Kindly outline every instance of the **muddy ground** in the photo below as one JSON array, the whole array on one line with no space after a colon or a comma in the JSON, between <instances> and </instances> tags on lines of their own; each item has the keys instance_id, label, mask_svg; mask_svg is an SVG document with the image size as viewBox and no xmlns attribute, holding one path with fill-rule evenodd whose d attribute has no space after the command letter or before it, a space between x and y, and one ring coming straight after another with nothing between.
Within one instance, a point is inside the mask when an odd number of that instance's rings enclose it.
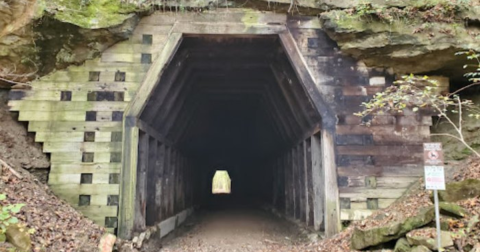
<instances>
[{"instance_id":1,"label":"muddy ground","mask_svg":"<svg viewBox=\"0 0 480 252\"><path fill-rule=\"evenodd\" d=\"M46 184L48 173L48 169L50 165L48 157L42 151L41 144L34 142L34 133L27 133L27 125L17 121L18 114L10 112L7 105L8 99L8 90L0 89L0 158L14 167L28 169L32 174L37 175L40 181Z\"/></svg>"}]
</instances>

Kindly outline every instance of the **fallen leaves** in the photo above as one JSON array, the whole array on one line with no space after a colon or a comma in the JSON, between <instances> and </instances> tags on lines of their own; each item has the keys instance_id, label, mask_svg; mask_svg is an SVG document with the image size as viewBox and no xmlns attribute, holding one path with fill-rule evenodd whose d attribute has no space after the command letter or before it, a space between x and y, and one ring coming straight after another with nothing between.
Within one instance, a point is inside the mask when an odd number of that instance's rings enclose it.
<instances>
[{"instance_id":1,"label":"fallen leaves","mask_svg":"<svg viewBox=\"0 0 480 252\"><path fill-rule=\"evenodd\" d=\"M101 236L105 231L104 229L83 216L68 204L55 196L46 185L42 184L27 172L21 172L21 179L13 175L9 170L4 168L0 180L2 192L7 195L6 204L11 204L24 203L25 205L17 216L20 221L27 224L27 227L36 230L31 236L34 251L78 252L83 251L95 251Z\"/></svg>"}]
</instances>

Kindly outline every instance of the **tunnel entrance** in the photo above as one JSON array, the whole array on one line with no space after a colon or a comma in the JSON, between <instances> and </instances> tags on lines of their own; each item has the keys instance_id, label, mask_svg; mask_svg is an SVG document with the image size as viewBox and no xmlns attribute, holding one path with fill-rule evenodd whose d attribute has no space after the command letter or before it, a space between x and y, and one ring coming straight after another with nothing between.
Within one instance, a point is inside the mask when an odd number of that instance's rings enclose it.
<instances>
[{"instance_id":1,"label":"tunnel entrance","mask_svg":"<svg viewBox=\"0 0 480 252\"><path fill-rule=\"evenodd\" d=\"M228 171L222 170L217 170L214 175L212 179L212 194L231 194L231 179L228 173Z\"/></svg>"},{"instance_id":2,"label":"tunnel entrance","mask_svg":"<svg viewBox=\"0 0 480 252\"><path fill-rule=\"evenodd\" d=\"M131 113L126 115L125 123L123 184L128 179L133 186L128 190L123 186L119 225L125 236L173 218L176 226L185 216L184 212L196 206L205 207L224 207L228 205L270 205L309 225L314 225L314 217L323 219L323 199L321 186L321 159L320 138L321 116L294 68L278 35L247 36L207 35L180 35L175 42L170 43L154 63L137 95L130 108ZM212 194L212 179L218 166L227 168L236 189L232 193L218 197ZM131 211L122 209L128 202L132 202ZM317 220L315 225L318 230L323 220Z\"/></svg>"}]
</instances>

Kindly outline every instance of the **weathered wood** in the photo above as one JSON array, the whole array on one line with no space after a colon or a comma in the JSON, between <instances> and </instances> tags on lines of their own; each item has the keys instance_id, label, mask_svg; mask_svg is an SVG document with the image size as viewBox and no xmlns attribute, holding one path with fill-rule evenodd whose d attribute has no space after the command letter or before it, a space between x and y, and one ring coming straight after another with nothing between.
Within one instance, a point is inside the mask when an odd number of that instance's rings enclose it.
<instances>
[{"instance_id":1,"label":"weathered wood","mask_svg":"<svg viewBox=\"0 0 480 252\"><path fill-rule=\"evenodd\" d=\"M322 130L322 137L321 146L323 158L322 159L323 169L325 181L324 185L325 189L325 233L327 237L330 237L337 233L340 229L339 195L337 181L337 174L335 162L334 140L334 136L326 130Z\"/></svg>"},{"instance_id":2,"label":"weathered wood","mask_svg":"<svg viewBox=\"0 0 480 252\"><path fill-rule=\"evenodd\" d=\"M122 122L87 122L83 121L75 122L46 121L45 121L33 121L29 122L28 129L29 132L57 132L78 131L82 132L87 131L115 131L119 132L122 131Z\"/></svg>"},{"instance_id":3,"label":"weathered wood","mask_svg":"<svg viewBox=\"0 0 480 252\"><path fill-rule=\"evenodd\" d=\"M129 127L124 130L123 140L124 138L123 147L123 153L124 153L122 161L121 177L123 182L120 191L119 216L118 234L122 237L127 238L131 238L134 224L136 188L134 181L138 180L137 179L138 146L139 130L137 127Z\"/></svg>"},{"instance_id":4,"label":"weathered wood","mask_svg":"<svg viewBox=\"0 0 480 252\"><path fill-rule=\"evenodd\" d=\"M146 226L151 226L155 225L157 221L155 198L157 193L156 190L156 185L157 181L156 180L158 171L156 163L158 154L157 145L157 141L155 138L149 137L148 159L148 165L146 175L146 217L145 215L146 221Z\"/></svg>"},{"instance_id":5,"label":"weathered wood","mask_svg":"<svg viewBox=\"0 0 480 252\"><path fill-rule=\"evenodd\" d=\"M45 142L43 148L43 152L72 152L76 151L91 152L120 152L122 149L122 142Z\"/></svg>"},{"instance_id":6,"label":"weathered wood","mask_svg":"<svg viewBox=\"0 0 480 252\"><path fill-rule=\"evenodd\" d=\"M163 191L162 200L162 216L163 216L162 220L164 220L171 216L169 216L169 211L170 205L171 203L169 199L170 187L171 182L170 179L170 171L172 167L171 168L170 162L172 154L172 150L171 148L166 146L165 149L164 167L163 180L162 185L163 183L162 193Z\"/></svg>"},{"instance_id":7,"label":"weathered wood","mask_svg":"<svg viewBox=\"0 0 480 252\"><path fill-rule=\"evenodd\" d=\"M306 209L306 222L307 226L314 226L314 216L313 199L314 195L313 190L314 190L313 186L312 169L312 163L311 142L310 138L303 142L303 146L305 155L304 154L305 180L305 185L306 203L305 201Z\"/></svg>"},{"instance_id":8,"label":"weathered wood","mask_svg":"<svg viewBox=\"0 0 480 252\"><path fill-rule=\"evenodd\" d=\"M163 215L162 208L164 203L162 198L164 193L163 188L164 179L165 157L165 145L160 142L158 142L156 161L155 169L157 169L155 180L156 181L155 188L155 210L157 213L157 219L155 220L159 221L163 220Z\"/></svg>"},{"instance_id":9,"label":"weathered wood","mask_svg":"<svg viewBox=\"0 0 480 252\"><path fill-rule=\"evenodd\" d=\"M77 174L84 173L97 173L95 174L103 173L107 174L114 173L118 173L121 167L121 163L104 163L84 164L80 164L76 163L72 164L64 163L52 163L50 169L50 174L58 174L69 173L74 174L79 173Z\"/></svg>"},{"instance_id":10,"label":"weathered wood","mask_svg":"<svg viewBox=\"0 0 480 252\"><path fill-rule=\"evenodd\" d=\"M299 171L300 169L298 161L299 155L298 156L297 146L295 146L291 149L292 157L292 181L293 199L294 213L293 217L296 219L300 219L301 215L300 210L301 212L301 191L300 180L301 182Z\"/></svg>"},{"instance_id":11,"label":"weathered wood","mask_svg":"<svg viewBox=\"0 0 480 252\"><path fill-rule=\"evenodd\" d=\"M142 131L140 131L139 136L138 159L138 163L136 185L135 213L134 230L141 232L146 229L146 215L147 193L147 174L149 162L148 163L149 151L149 135Z\"/></svg>"},{"instance_id":12,"label":"weathered wood","mask_svg":"<svg viewBox=\"0 0 480 252\"><path fill-rule=\"evenodd\" d=\"M304 85L305 89L320 115L321 115L324 126L328 127L332 127L336 124L335 113L331 110L331 106L328 106L317 87L314 79L310 69L307 65L299 50L291 33L287 31L279 34L280 40L284 49L293 68L298 78L302 83Z\"/></svg>"},{"instance_id":13,"label":"weathered wood","mask_svg":"<svg viewBox=\"0 0 480 252\"><path fill-rule=\"evenodd\" d=\"M63 111L123 111L127 107L128 103L124 102L112 101L90 101L86 102L80 101L34 101L19 100L17 101L13 100L8 103L10 110L15 111L36 111L40 112Z\"/></svg>"},{"instance_id":14,"label":"weathered wood","mask_svg":"<svg viewBox=\"0 0 480 252\"><path fill-rule=\"evenodd\" d=\"M313 200L314 226L314 229L318 231L324 228L324 221L325 197L325 174L323 170L324 167L322 162L323 158L320 136L321 135L317 134L311 137L311 157L312 175L313 195L314 193Z\"/></svg>"},{"instance_id":15,"label":"weathered wood","mask_svg":"<svg viewBox=\"0 0 480 252\"><path fill-rule=\"evenodd\" d=\"M157 60L153 63L151 67L147 73L144 80L135 97L132 101L129 107L126 112L126 116L139 116L146 104L146 102L151 95L152 91L161 79L163 73L175 54L180 44L182 39L182 35L178 33L172 33L169 38L165 46L159 56Z\"/></svg>"},{"instance_id":16,"label":"weathered wood","mask_svg":"<svg viewBox=\"0 0 480 252\"><path fill-rule=\"evenodd\" d=\"M280 24L276 25L265 25L253 23L249 24L245 24L241 23L237 24L235 23L225 24L219 23L216 20L215 23L210 23L210 24L190 22L186 23L182 22L176 24L173 29L173 32L178 33L187 33L194 34L199 32L197 31L202 31L202 34L219 34L223 35L228 34L236 35L240 34L254 34L259 35L278 34L282 32L286 31L286 27Z\"/></svg>"},{"instance_id":17,"label":"weathered wood","mask_svg":"<svg viewBox=\"0 0 480 252\"><path fill-rule=\"evenodd\" d=\"M165 143L171 145L172 143L166 139L164 135L163 135L154 128L150 126L151 125L147 123L142 120L138 119L140 120L137 120L137 124L140 129L146 132L148 132L148 134L157 139L157 141Z\"/></svg>"},{"instance_id":18,"label":"weathered wood","mask_svg":"<svg viewBox=\"0 0 480 252\"><path fill-rule=\"evenodd\" d=\"M297 189L299 192L300 197L299 198L299 208L300 214L299 216L301 221L305 223L307 218L306 216L307 212L306 209L308 202L306 198L307 197L306 184L305 162L305 157L304 146L303 144L299 144L296 149L297 149L297 153L298 175L299 175L298 179L298 183L299 187Z\"/></svg>"},{"instance_id":19,"label":"weathered wood","mask_svg":"<svg viewBox=\"0 0 480 252\"><path fill-rule=\"evenodd\" d=\"M169 173L169 193L168 191L169 206L168 213L169 211L169 216L171 216L175 215L175 210L176 204L175 200L176 188L176 179L177 171L176 167L177 157L177 151L173 148L172 148L170 161L169 166L170 164Z\"/></svg>"},{"instance_id":20,"label":"weathered wood","mask_svg":"<svg viewBox=\"0 0 480 252\"><path fill-rule=\"evenodd\" d=\"M402 196L405 191L405 188L380 188L376 189L362 188L339 188L339 193L340 197L349 198L383 198L394 199L399 197Z\"/></svg>"}]
</instances>

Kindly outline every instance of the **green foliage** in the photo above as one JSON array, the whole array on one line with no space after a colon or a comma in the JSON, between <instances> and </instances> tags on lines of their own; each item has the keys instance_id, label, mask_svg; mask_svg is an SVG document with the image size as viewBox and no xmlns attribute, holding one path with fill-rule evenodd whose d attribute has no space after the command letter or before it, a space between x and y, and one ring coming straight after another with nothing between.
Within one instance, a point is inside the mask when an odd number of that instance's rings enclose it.
<instances>
[{"instance_id":1,"label":"green foliage","mask_svg":"<svg viewBox=\"0 0 480 252\"><path fill-rule=\"evenodd\" d=\"M0 211L0 234L4 234L5 233L8 226L14 224L16 224L20 221L15 217L13 216L14 214L19 213L24 204L11 204L7 205L1 206ZM0 201L4 201L6 199L6 195L4 194L0 194Z\"/></svg>"},{"instance_id":2,"label":"green foliage","mask_svg":"<svg viewBox=\"0 0 480 252\"><path fill-rule=\"evenodd\" d=\"M362 103L364 110L354 115L362 117L369 115L398 114L402 114L409 110L416 112L422 109L428 111L433 111L440 117L446 117L448 112L458 113L462 108L470 112L469 116L480 118L480 109L470 100L463 100L456 94L442 94L438 92L438 85L437 81L431 79L427 76L421 77L417 76L411 75L403 76L391 86L386 88L384 92L379 92L368 102Z\"/></svg>"},{"instance_id":3,"label":"green foliage","mask_svg":"<svg viewBox=\"0 0 480 252\"><path fill-rule=\"evenodd\" d=\"M0 238L5 238L5 234L9 225L19 224L19 220L14 215L20 212L21 210L25 205L26 204L9 204L3 205L3 203L1 207L0 205ZM0 194L0 202L5 201L6 197L6 195L4 194ZM28 229L28 233L32 234L36 230L32 229Z\"/></svg>"},{"instance_id":4,"label":"green foliage","mask_svg":"<svg viewBox=\"0 0 480 252\"><path fill-rule=\"evenodd\" d=\"M456 53L456 55L466 55L468 60L473 61L473 63L464 65L464 69L474 69L474 70L465 74L465 77L469 79L469 81L476 83L476 82L480 82L480 54L472 50L468 51L465 51Z\"/></svg>"}]
</instances>

